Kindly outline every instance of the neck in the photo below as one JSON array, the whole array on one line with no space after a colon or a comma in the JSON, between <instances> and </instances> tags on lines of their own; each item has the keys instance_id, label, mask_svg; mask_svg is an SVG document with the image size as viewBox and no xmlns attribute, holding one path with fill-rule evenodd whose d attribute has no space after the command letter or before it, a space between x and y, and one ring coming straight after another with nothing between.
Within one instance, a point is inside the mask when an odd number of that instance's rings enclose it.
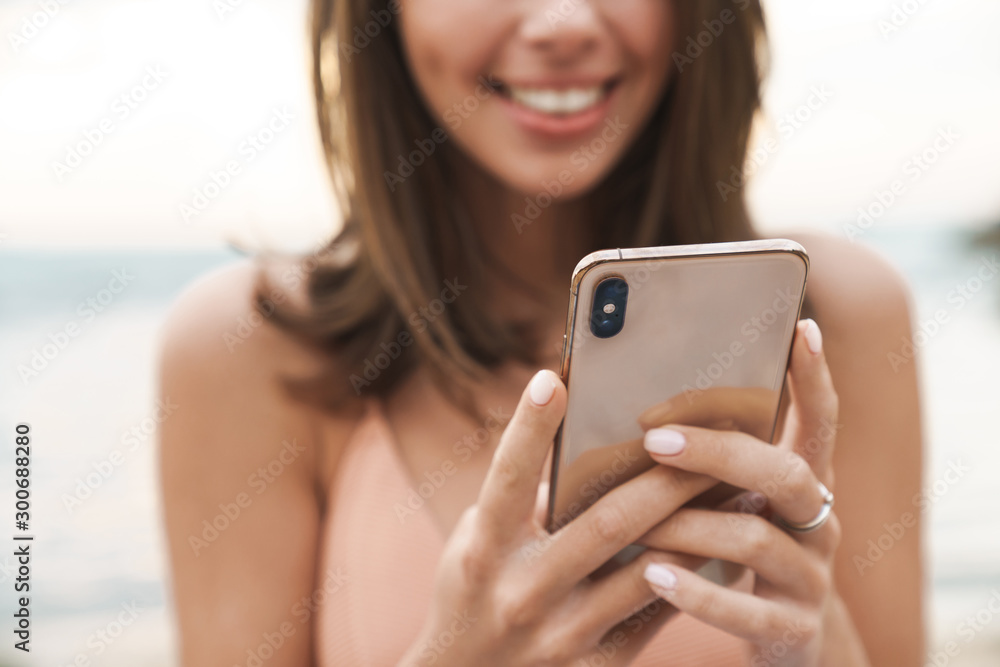
<instances>
[{"instance_id":1,"label":"neck","mask_svg":"<svg viewBox=\"0 0 1000 667\"><path fill-rule=\"evenodd\" d=\"M476 166L463 171L461 187L471 203L470 214L484 245L505 270L491 272L484 292L495 306L499 316L510 321L534 322L546 330L558 331L560 340L565 320L571 272L582 257L595 249L592 222L588 217L586 196L567 201L537 193L527 194L508 188ZM509 275L517 276L523 284L532 285L538 296L537 301L525 298L524 292L507 279Z\"/></svg>"}]
</instances>

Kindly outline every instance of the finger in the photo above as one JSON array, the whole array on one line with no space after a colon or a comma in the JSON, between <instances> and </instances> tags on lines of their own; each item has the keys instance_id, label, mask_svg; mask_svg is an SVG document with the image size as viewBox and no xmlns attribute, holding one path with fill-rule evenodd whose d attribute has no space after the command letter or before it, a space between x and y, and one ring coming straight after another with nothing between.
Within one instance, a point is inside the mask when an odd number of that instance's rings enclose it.
<instances>
[{"instance_id":1,"label":"finger","mask_svg":"<svg viewBox=\"0 0 1000 667\"><path fill-rule=\"evenodd\" d=\"M838 399L822 347L822 335L818 326L812 319L798 322L792 353L789 375L789 388L791 399L788 427L782 436L782 445L793 450L808 461L820 479L830 487L832 482L827 477L832 459L835 436L840 427L838 423Z\"/></svg>"},{"instance_id":2,"label":"finger","mask_svg":"<svg viewBox=\"0 0 1000 667\"><path fill-rule=\"evenodd\" d=\"M758 645L769 645L781 639L784 633L791 631L805 640L815 634L815 628L804 620L798 612L789 609L781 603L723 587L708 581L686 569L673 565L653 563L645 571L645 577L654 592L679 610L718 629Z\"/></svg>"},{"instance_id":3,"label":"finger","mask_svg":"<svg viewBox=\"0 0 1000 667\"><path fill-rule=\"evenodd\" d=\"M503 433L493 457L478 499L478 513L484 531L499 543L507 543L530 521L535 504L543 467L565 410L565 388L556 374L544 369L534 376L522 394L519 404Z\"/></svg>"},{"instance_id":4,"label":"finger","mask_svg":"<svg viewBox=\"0 0 1000 667\"><path fill-rule=\"evenodd\" d=\"M790 536L766 520L757 515L705 510L681 509L637 541L657 551L680 552L708 558L715 558L745 565L789 597L812 602L821 599L827 588L823 567Z\"/></svg>"},{"instance_id":5,"label":"finger","mask_svg":"<svg viewBox=\"0 0 1000 667\"><path fill-rule=\"evenodd\" d=\"M641 437L611 445L591 448L574 455L560 467L552 507L552 515L550 529L555 530L577 515L596 500L599 495L618 485L626 482L656 465L645 452Z\"/></svg>"},{"instance_id":6,"label":"finger","mask_svg":"<svg viewBox=\"0 0 1000 667\"><path fill-rule=\"evenodd\" d=\"M657 596L653 601L631 616L609 630L602 639L601 646L606 646L609 640L614 646L619 646L623 637L627 640L625 644L619 647L613 661L607 664L623 667L632 665L646 645L655 638L661 628L679 613L677 609ZM602 664L597 656L592 656L586 665L598 665Z\"/></svg>"},{"instance_id":7,"label":"finger","mask_svg":"<svg viewBox=\"0 0 1000 667\"><path fill-rule=\"evenodd\" d=\"M686 502L714 485L716 481L704 476L656 465L634 479L611 490L576 518L542 541L528 555L534 566L540 568L538 580L547 582L547 595L554 599L564 596L580 582Z\"/></svg>"},{"instance_id":8,"label":"finger","mask_svg":"<svg viewBox=\"0 0 1000 667\"><path fill-rule=\"evenodd\" d=\"M539 526L544 525L548 514L549 496L550 485L549 481L543 478L538 487L533 514L534 522Z\"/></svg>"},{"instance_id":9,"label":"finger","mask_svg":"<svg viewBox=\"0 0 1000 667\"><path fill-rule=\"evenodd\" d=\"M769 442L774 423L774 418L780 396L776 391L761 387L712 387L706 390L680 394L662 403L653 406L641 414L638 420L644 431L669 423L677 423L721 430L737 429Z\"/></svg>"},{"instance_id":10,"label":"finger","mask_svg":"<svg viewBox=\"0 0 1000 667\"><path fill-rule=\"evenodd\" d=\"M576 606L581 612L578 630L579 636L589 643L595 643L614 626L634 616L641 615L645 609L658 600L658 596L649 586L644 577L645 568L652 562L665 562L693 570L704 564L705 559L683 554L670 554L647 551L631 562L604 578L586 587L576 601ZM673 616L677 610L671 609L666 612L665 617ZM592 610L589 614L583 610Z\"/></svg>"},{"instance_id":11,"label":"finger","mask_svg":"<svg viewBox=\"0 0 1000 667\"><path fill-rule=\"evenodd\" d=\"M818 480L804 459L793 452L772 446L748 435L738 432L722 432L687 426L670 425L647 432L644 445L654 460L662 464L709 476L738 487L758 492L766 496L772 509L786 520L803 524L817 516L825 502Z\"/></svg>"}]
</instances>

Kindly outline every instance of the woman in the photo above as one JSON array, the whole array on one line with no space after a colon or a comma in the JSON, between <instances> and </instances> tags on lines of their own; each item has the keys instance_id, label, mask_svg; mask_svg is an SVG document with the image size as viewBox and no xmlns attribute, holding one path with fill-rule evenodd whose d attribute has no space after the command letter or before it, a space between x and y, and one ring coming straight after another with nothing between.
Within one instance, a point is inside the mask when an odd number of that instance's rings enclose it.
<instances>
[{"instance_id":1,"label":"woman","mask_svg":"<svg viewBox=\"0 0 1000 667\"><path fill-rule=\"evenodd\" d=\"M813 263L807 297L815 320L799 322L789 373L790 400L776 448L739 433L649 422L645 447L661 465L614 490L547 541L540 524L549 449L567 399L556 374L571 269L583 255L600 248L753 239L738 177L759 95L764 20L757 0L573 0L546 2L415 0L382 2L316 0L313 10L314 78L322 139L347 221L330 247L297 262L276 259L222 270L189 290L169 317L163 353L161 392L182 407L162 428L162 473L184 665L428 664L445 665L920 665L923 638L919 523L911 500L919 490L922 445L914 368L886 362L910 333L906 293L899 276L871 253L836 239L791 235L808 248ZM682 504L719 480L764 493L751 497L764 515L684 509ZM740 582L726 589L692 573L706 558L722 558L747 567ZM587 576L623 546L638 541L650 548L637 561L599 580ZM828 510L822 484L837 494L836 512L811 533L793 529ZM893 548L870 551L891 526Z\"/></svg>"}]
</instances>

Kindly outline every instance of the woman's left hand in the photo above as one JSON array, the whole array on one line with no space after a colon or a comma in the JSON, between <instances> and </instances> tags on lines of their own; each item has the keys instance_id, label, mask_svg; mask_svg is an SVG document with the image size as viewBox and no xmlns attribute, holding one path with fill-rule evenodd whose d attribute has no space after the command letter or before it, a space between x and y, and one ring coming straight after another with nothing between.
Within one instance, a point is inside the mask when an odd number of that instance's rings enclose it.
<instances>
[{"instance_id":1,"label":"woman's left hand","mask_svg":"<svg viewBox=\"0 0 1000 667\"><path fill-rule=\"evenodd\" d=\"M670 423L646 432L645 448L657 463L707 475L752 492L740 513L703 509L681 509L646 534L640 543L656 549L725 560L744 565L756 574L753 594L727 589L679 566L650 565L645 576L655 593L678 609L702 621L753 643L758 649L752 665L816 665L823 662L825 640L838 635L846 613L833 587L833 559L842 533L837 518L831 511L823 524L810 532L799 532L764 518L770 514L795 524L805 524L818 518L825 508L825 491L834 489L831 462L837 425L838 401L824 356L819 328L811 319L798 322L789 373L791 403L779 443L775 446L739 431L722 431Z\"/></svg>"}]
</instances>

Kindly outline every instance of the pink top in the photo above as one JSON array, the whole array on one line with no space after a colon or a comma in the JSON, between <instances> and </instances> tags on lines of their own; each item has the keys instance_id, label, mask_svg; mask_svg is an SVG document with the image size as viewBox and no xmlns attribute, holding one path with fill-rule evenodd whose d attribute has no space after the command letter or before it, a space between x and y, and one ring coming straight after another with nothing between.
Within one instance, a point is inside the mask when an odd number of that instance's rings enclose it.
<instances>
[{"instance_id":1,"label":"pink top","mask_svg":"<svg viewBox=\"0 0 1000 667\"><path fill-rule=\"evenodd\" d=\"M399 518L394 507L398 504L404 506L411 486L380 405L371 400L368 411L348 443L339 464L324 531L318 581L325 581L331 576L345 582L320 606L315 629L316 652L319 667L396 665L423 626L430 603L436 565L445 543L440 531L425 509ZM735 667L747 664L747 643L683 614L667 622L637 657L634 667L651 667L655 665Z\"/></svg>"}]
</instances>

